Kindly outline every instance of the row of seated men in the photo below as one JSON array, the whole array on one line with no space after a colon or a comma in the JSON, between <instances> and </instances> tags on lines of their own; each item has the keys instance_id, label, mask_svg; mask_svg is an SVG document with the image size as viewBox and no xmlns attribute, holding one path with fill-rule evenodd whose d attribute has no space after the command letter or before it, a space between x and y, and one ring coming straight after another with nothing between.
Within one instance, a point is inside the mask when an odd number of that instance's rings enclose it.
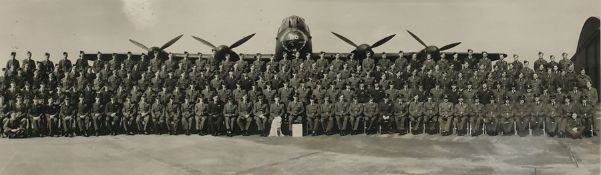
<instances>
[{"instance_id":1,"label":"row of seated men","mask_svg":"<svg viewBox=\"0 0 601 175\"><path fill-rule=\"evenodd\" d=\"M135 104L128 96L123 103L119 102L112 95L108 103L100 103L100 93L91 104L86 103L82 95L77 99L66 97L63 102L51 96L46 102L36 96L31 104L24 103L23 97L18 97L15 105L2 105L3 135L7 137L96 135L105 134L163 134L194 133L233 136L236 132L248 136L252 124L256 125L255 133L266 137L272 127L282 128L286 132L291 134L293 123L304 123L309 134L318 135L322 133L330 135L337 131L340 135L364 133L372 134L378 131L383 133L416 134L423 133L449 135L453 134L478 136L484 133L491 135L542 135L579 138L583 135L592 137L594 128L593 116L597 111L595 105L589 102L587 97L580 98L581 102L572 102L570 96L558 99L552 94L549 102L542 102L537 94L532 102L526 102L525 96L520 96L518 102L514 102L507 96L501 101L497 102L494 96L489 97L489 103L483 104L478 96L468 100L461 95L456 103L451 103L447 94L439 101L434 101L431 96L425 97L425 101L420 100L420 96L415 94L409 102L403 99L391 100L388 96L384 96L381 102L377 102L371 95L366 103L360 103L356 95L348 102L343 94L331 100L327 96L320 102L312 95L307 103L302 103L296 93L287 104L276 96L270 104L261 94L256 100L250 99L245 94L239 102L230 97L223 103L216 94L208 100L200 97L196 100L185 98L182 103L176 103L173 96L164 105L159 97L150 102L143 97Z\"/></svg>"}]
</instances>

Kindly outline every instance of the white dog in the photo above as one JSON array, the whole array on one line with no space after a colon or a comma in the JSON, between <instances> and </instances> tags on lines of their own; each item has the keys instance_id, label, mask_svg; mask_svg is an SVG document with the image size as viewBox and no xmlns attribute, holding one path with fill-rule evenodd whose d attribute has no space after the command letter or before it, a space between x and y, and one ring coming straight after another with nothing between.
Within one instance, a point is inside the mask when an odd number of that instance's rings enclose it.
<instances>
[{"instance_id":1,"label":"white dog","mask_svg":"<svg viewBox=\"0 0 601 175\"><path fill-rule=\"evenodd\" d=\"M282 118L278 116L274 118L271 124L271 128L269 133L269 137L277 137L282 136L281 125Z\"/></svg>"}]
</instances>

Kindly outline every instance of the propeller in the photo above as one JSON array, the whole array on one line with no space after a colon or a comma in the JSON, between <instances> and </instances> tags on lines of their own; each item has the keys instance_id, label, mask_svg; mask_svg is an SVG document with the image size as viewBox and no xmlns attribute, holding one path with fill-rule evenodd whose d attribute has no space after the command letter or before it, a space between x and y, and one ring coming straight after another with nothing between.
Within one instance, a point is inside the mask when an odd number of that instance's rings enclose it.
<instances>
[{"instance_id":1,"label":"propeller","mask_svg":"<svg viewBox=\"0 0 601 175\"><path fill-rule=\"evenodd\" d=\"M395 35L395 34L388 36L378 41L371 45L365 44L358 45L354 43L354 42L343 36L337 33L333 32L330 33L334 34L337 37L350 45L355 47L355 50L351 52L354 53L355 53L356 57L360 59L365 58L366 53L368 53L368 52L373 54L373 50L372 49L380 46L392 39Z\"/></svg>"},{"instance_id":2,"label":"propeller","mask_svg":"<svg viewBox=\"0 0 601 175\"><path fill-rule=\"evenodd\" d=\"M131 39L129 39L130 42L139 47L147 51L148 53L148 55L152 55L154 51L155 52L159 52L161 56L162 55L166 55L167 54L164 50L172 45L180 39L183 35L183 34L172 39L164 44L163 46L159 47L150 47L150 48L141 43Z\"/></svg>"},{"instance_id":3,"label":"propeller","mask_svg":"<svg viewBox=\"0 0 601 175\"><path fill-rule=\"evenodd\" d=\"M458 42L446 45L440 48L436 47L438 46L431 45L429 46L422 40L416 35L410 31L408 30L406 31L416 40L422 45L426 48L423 50L427 53L439 52L442 51L450 49L460 44L462 43L460 42Z\"/></svg>"},{"instance_id":4,"label":"propeller","mask_svg":"<svg viewBox=\"0 0 601 175\"><path fill-rule=\"evenodd\" d=\"M243 44L252 38L256 33L247 36L235 42L229 46L223 45L216 46L208 41L203 39L196 36L191 37L209 47L215 51L214 56L215 54L215 58L219 58L224 59L226 54L229 54L233 56L237 54L231 50Z\"/></svg>"}]
</instances>

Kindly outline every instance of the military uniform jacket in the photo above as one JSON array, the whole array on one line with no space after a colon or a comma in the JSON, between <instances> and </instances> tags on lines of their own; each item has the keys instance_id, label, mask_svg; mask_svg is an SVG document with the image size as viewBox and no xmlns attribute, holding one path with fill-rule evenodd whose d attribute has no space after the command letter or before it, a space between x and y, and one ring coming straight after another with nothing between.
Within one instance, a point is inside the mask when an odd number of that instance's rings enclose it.
<instances>
[{"instance_id":1,"label":"military uniform jacket","mask_svg":"<svg viewBox=\"0 0 601 175\"><path fill-rule=\"evenodd\" d=\"M253 104L247 101L248 102L245 102L241 101L238 105L238 115L243 116L251 115L253 111Z\"/></svg>"},{"instance_id":2,"label":"military uniform jacket","mask_svg":"<svg viewBox=\"0 0 601 175\"><path fill-rule=\"evenodd\" d=\"M530 113L532 109L529 107L531 106L525 103L516 103L513 108L514 116L519 117L526 117L530 116L531 113Z\"/></svg>"},{"instance_id":3,"label":"military uniform jacket","mask_svg":"<svg viewBox=\"0 0 601 175\"><path fill-rule=\"evenodd\" d=\"M280 102L276 103L275 102L271 104L269 108L270 112L270 116L273 117L283 117L286 111L286 108L284 104Z\"/></svg>"},{"instance_id":4,"label":"military uniform jacket","mask_svg":"<svg viewBox=\"0 0 601 175\"><path fill-rule=\"evenodd\" d=\"M307 105L306 110L306 116L310 118L314 118L318 116L320 112L320 106L321 105L313 103L315 104L311 104Z\"/></svg>"},{"instance_id":5,"label":"military uniform jacket","mask_svg":"<svg viewBox=\"0 0 601 175\"><path fill-rule=\"evenodd\" d=\"M151 105L144 101L140 101L138 104L138 110L143 116L149 114L151 111L150 105L151 107Z\"/></svg>"},{"instance_id":6,"label":"military uniform jacket","mask_svg":"<svg viewBox=\"0 0 601 175\"><path fill-rule=\"evenodd\" d=\"M350 103L349 106L349 114L354 117L355 117L359 116L363 114L364 107L363 104L359 103Z\"/></svg>"},{"instance_id":7,"label":"military uniform jacket","mask_svg":"<svg viewBox=\"0 0 601 175\"><path fill-rule=\"evenodd\" d=\"M287 111L289 115L293 115L295 116L300 115L305 113L304 108L304 106L302 102L296 101L290 101L288 106Z\"/></svg>"},{"instance_id":8,"label":"military uniform jacket","mask_svg":"<svg viewBox=\"0 0 601 175\"><path fill-rule=\"evenodd\" d=\"M386 102L381 102L378 107L379 107L379 111L380 115L387 116L392 116L393 112L393 106L390 102L384 103Z\"/></svg>"},{"instance_id":9,"label":"military uniform jacket","mask_svg":"<svg viewBox=\"0 0 601 175\"><path fill-rule=\"evenodd\" d=\"M253 115L255 116L259 116L263 115L265 116L269 115L270 110L269 112L268 104L262 101L258 101L253 104Z\"/></svg>"},{"instance_id":10,"label":"military uniform jacket","mask_svg":"<svg viewBox=\"0 0 601 175\"><path fill-rule=\"evenodd\" d=\"M438 114L439 112L438 106L437 103L433 102L424 102L423 105L424 115L429 116L434 116Z\"/></svg>"},{"instance_id":11,"label":"military uniform jacket","mask_svg":"<svg viewBox=\"0 0 601 175\"><path fill-rule=\"evenodd\" d=\"M335 113L335 108L334 104L330 103L323 103L322 105L321 103L320 110L323 117L332 117Z\"/></svg>"},{"instance_id":12,"label":"military uniform jacket","mask_svg":"<svg viewBox=\"0 0 601 175\"><path fill-rule=\"evenodd\" d=\"M105 108L106 112L104 113L111 115L117 115L121 114L122 110L122 108L121 104L114 102L116 103L108 103L106 107Z\"/></svg>"},{"instance_id":13,"label":"military uniform jacket","mask_svg":"<svg viewBox=\"0 0 601 175\"><path fill-rule=\"evenodd\" d=\"M439 104L439 112L441 116L445 117L452 116L454 112L453 104L450 102L443 102Z\"/></svg>"},{"instance_id":14,"label":"military uniform jacket","mask_svg":"<svg viewBox=\"0 0 601 175\"><path fill-rule=\"evenodd\" d=\"M459 116L460 117L469 115L469 111L468 111L469 109L467 104L463 103L457 103L459 104L455 104L454 109L454 114L455 116Z\"/></svg>"},{"instance_id":15,"label":"military uniform jacket","mask_svg":"<svg viewBox=\"0 0 601 175\"><path fill-rule=\"evenodd\" d=\"M585 116L589 118L592 117L595 112L595 107L589 103L584 104L582 103L577 106L577 112L580 118Z\"/></svg>"},{"instance_id":16,"label":"military uniform jacket","mask_svg":"<svg viewBox=\"0 0 601 175\"><path fill-rule=\"evenodd\" d=\"M550 117L555 117L562 116L560 106L558 103L549 103L544 106L545 107L546 115Z\"/></svg>"},{"instance_id":17,"label":"military uniform jacket","mask_svg":"<svg viewBox=\"0 0 601 175\"><path fill-rule=\"evenodd\" d=\"M484 105L481 103L473 103L469 105L469 113L471 116L478 117L482 117L487 112L483 111Z\"/></svg>"},{"instance_id":18,"label":"military uniform jacket","mask_svg":"<svg viewBox=\"0 0 601 175\"><path fill-rule=\"evenodd\" d=\"M133 117L131 116L137 114L138 105L134 104L136 103L131 102L127 103L127 101L124 105L125 115L127 117Z\"/></svg>"},{"instance_id":19,"label":"military uniform jacket","mask_svg":"<svg viewBox=\"0 0 601 175\"><path fill-rule=\"evenodd\" d=\"M377 103L367 103L365 104L364 105L364 115L367 117L374 117L378 115L379 113L379 108Z\"/></svg>"},{"instance_id":20,"label":"military uniform jacket","mask_svg":"<svg viewBox=\"0 0 601 175\"><path fill-rule=\"evenodd\" d=\"M179 104L177 103L171 102L173 103L168 103L166 107L164 108L165 112L165 115L175 118L180 116L182 112L181 113L181 108Z\"/></svg>"},{"instance_id":21,"label":"military uniform jacket","mask_svg":"<svg viewBox=\"0 0 601 175\"><path fill-rule=\"evenodd\" d=\"M338 116L345 116L349 114L349 109L348 111L349 104L343 101L339 101L334 104L335 111L335 115Z\"/></svg>"},{"instance_id":22,"label":"military uniform jacket","mask_svg":"<svg viewBox=\"0 0 601 175\"><path fill-rule=\"evenodd\" d=\"M530 105L531 115L537 117L541 116L545 116L546 113L545 104L539 101L539 103L537 103L535 102Z\"/></svg>"},{"instance_id":23,"label":"military uniform jacket","mask_svg":"<svg viewBox=\"0 0 601 175\"><path fill-rule=\"evenodd\" d=\"M195 108L194 111L197 116L207 116L209 113L209 105L205 103L196 103L194 107Z\"/></svg>"},{"instance_id":24,"label":"military uniform jacket","mask_svg":"<svg viewBox=\"0 0 601 175\"><path fill-rule=\"evenodd\" d=\"M163 115L163 107L164 105L160 103L156 103L156 102L152 104L151 115L154 117L159 117Z\"/></svg>"},{"instance_id":25,"label":"military uniform jacket","mask_svg":"<svg viewBox=\"0 0 601 175\"><path fill-rule=\"evenodd\" d=\"M501 116L508 117L513 117L513 112L511 111L515 108L510 104L503 104L499 106L498 105L498 110L501 114Z\"/></svg>"},{"instance_id":26,"label":"military uniform jacket","mask_svg":"<svg viewBox=\"0 0 601 175\"><path fill-rule=\"evenodd\" d=\"M236 105L233 103L226 103L223 108L223 113L225 117L232 117L236 116L237 110L237 105Z\"/></svg>"},{"instance_id":27,"label":"military uniform jacket","mask_svg":"<svg viewBox=\"0 0 601 175\"><path fill-rule=\"evenodd\" d=\"M423 113L422 106L423 108L423 103L418 101L411 101L409 105L409 114L412 116L421 116Z\"/></svg>"},{"instance_id":28,"label":"military uniform jacket","mask_svg":"<svg viewBox=\"0 0 601 175\"><path fill-rule=\"evenodd\" d=\"M193 117L195 113L195 108L194 104L193 104L189 102L188 103L184 103L181 105L181 109L183 117Z\"/></svg>"},{"instance_id":29,"label":"military uniform jacket","mask_svg":"<svg viewBox=\"0 0 601 175\"><path fill-rule=\"evenodd\" d=\"M81 103L78 103L78 115L87 115L88 113L88 108L87 104L83 103L79 102Z\"/></svg>"}]
</instances>

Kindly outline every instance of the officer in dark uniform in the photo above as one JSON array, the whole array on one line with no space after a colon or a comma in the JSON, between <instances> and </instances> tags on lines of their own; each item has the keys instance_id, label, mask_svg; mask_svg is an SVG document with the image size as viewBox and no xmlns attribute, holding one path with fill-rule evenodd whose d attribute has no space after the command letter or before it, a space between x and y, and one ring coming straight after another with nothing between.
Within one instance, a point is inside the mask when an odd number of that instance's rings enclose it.
<instances>
[{"instance_id":1,"label":"officer in dark uniform","mask_svg":"<svg viewBox=\"0 0 601 175\"><path fill-rule=\"evenodd\" d=\"M224 119L223 120L223 115L224 107L222 103L219 100L218 96L214 96L213 95L212 100L209 104L209 114L210 116L208 120L211 126L211 131L213 136L217 136L221 134L222 127Z\"/></svg>"},{"instance_id":2,"label":"officer in dark uniform","mask_svg":"<svg viewBox=\"0 0 601 175\"><path fill-rule=\"evenodd\" d=\"M322 128L322 129L326 135L330 135L331 134L331 130L333 127L334 118L335 112L335 106L329 102L329 97L325 96L324 99L323 103L320 106L320 112L321 116L320 120Z\"/></svg>"},{"instance_id":3,"label":"officer in dark uniform","mask_svg":"<svg viewBox=\"0 0 601 175\"><path fill-rule=\"evenodd\" d=\"M91 110L90 109L91 122L86 124L86 125L91 126L89 125L93 126L93 129L95 136L98 136L101 128L101 124L104 119L105 111L104 107L106 107L100 101L100 97L98 96L95 97L95 101L92 105Z\"/></svg>"},{"instance_id":4,"label":"officer in dark uniform","mask_svg":"<svg viewBox=\"0 0 601 175\"><path fill-rule=\"evenodd\" d=\"M382 128L382 129L381 133L385 133L387 134L391 132L392 130L392 124L391 118L393 115L393 104L392 104L387 96L385 96L383 102L381 102L378 106L381 118L380 116L378 119L378 126Z\"/></svg>"},{"instance_id":5,"label":"officer in dark uniform","mask_svg":"<svg viewBox=\"0 0 601 175\"><path fill-rule=\"evenodd\" d=\"M76 123L79 134L82 134L87 137L88 135L89 137L90 127L85 123L89 123L90 118L89 113L89 108L84 99L82 96L80 96L78 102L79 102L77 108L77 114Z\"/></svg>"},{"instance_id":6,"label":"officer in dark uniform","mask_svg":"<svg viewBox=\"0 0 601 175\"><path fill-rule=\"evenodd\" d=\"M42 118L44 117L44 113L43 111L45 106L44 101L37 96L36 96L33 101L34 103L30 108L28 113L30 122L31 135L43 136L42 129Z\"/></svg>"},{"instance_id":7,"label":"officer in dark uniform","mask_svg":"<svg viewBox=\"0 0 601 175\"><path fill-rule=\"evenodd\" d=\"M58 136L59 130L58 131L59 123L59 116L60 106L58 98L56 98L52 96L51 95L46 106L46 109L44 110L46 118L46 123L47 135L52 136L50 137L57 136Z\"/></svg>"}]
</instances>

